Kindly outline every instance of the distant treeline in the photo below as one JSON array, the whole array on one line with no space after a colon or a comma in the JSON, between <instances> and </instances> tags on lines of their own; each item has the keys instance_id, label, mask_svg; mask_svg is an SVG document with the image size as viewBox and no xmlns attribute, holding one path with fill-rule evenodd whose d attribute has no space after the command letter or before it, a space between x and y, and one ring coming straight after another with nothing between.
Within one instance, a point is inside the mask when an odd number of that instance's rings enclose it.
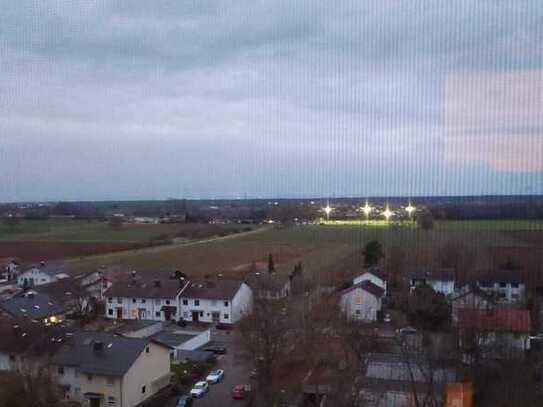
<instances>
[{"instance_id":1,"label":"distant treeline","mask_svg":"<svg viewBox=\"0 0 543 407\"><path fill-rule=\"evenodd\" d=\"M282 199L274 200L258 199L236 200L197 200L171 199L159 201L115 201L32 203L6 204L0 205L0 215L4 216L13 215L31 220L42 220L54 216L62 216L85 220L105 220L116 214L122 214L128 217L180 217L191 223L201 223L216 220L238 221L242 223L259 223L267 219L289 222L295 220L314 220L322 215L322 207L328 202L335 208L334 217L351 216L367 201L361 198L338 198L329 200L321 199ZM410 199L404 197L382 198L373 198L367 199L373 206L389 204L393 207L403 205L410 201L421 210L429 210L435 219L463 220L476 219L543 219L543 196L487 196L471 197L421 197Z\"/></svg>"}]
</instances>

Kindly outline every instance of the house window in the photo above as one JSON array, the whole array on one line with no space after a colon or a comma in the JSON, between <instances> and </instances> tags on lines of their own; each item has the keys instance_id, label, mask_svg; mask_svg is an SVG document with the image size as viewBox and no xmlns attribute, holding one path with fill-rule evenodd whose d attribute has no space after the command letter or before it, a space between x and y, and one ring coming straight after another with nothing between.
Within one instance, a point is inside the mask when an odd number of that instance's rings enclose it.
<instances>
[{"instance_id":1,"label":"house window","mask_svg":"<svg viewBox=\"0 0 543 407\"><path fill-rule=\"evenodd\" d=\"M506 288L506 285L508 285L504 282L500 282L499 284L500 288Z\"/></svg>"},{"instance_id":2,"label":"house window","mask_svg":"<svg viewBox=\"0 0 543 407\"><path fill-rule=\"evenodd\" d=\"M514 288L519 288L519 283L511 283L511 287Z\"/></svg>"},{"instance_id":3,"label":"house window","mask_svg":"<svg viewBox=\"0 0 543 407\"><path fill-rule=\"evenodd\" d=\"M145 351L146 351L147 354L151 353L150 352L150 348L151 347L147 346Z\"/></svg>"},{"instance_id":4,"label":"house window","mask_svg":"<svg viewBox=\"0 0 543 407\"><path fill-rule=\"evenodd\" d=\"M64 375L64 367L58 367L57 371L58 375Z\"/></svg>"},{"instance_id":5,"label":"house window","mask_svg":"<svg viewBox=\"0 0 543 407\"><path fill-rule=\"evenodd\" d=\"M212 306L216 306L217 302L216 300L212 300L211 303Z\"/></svg>"},{"instance_id":6,"label":"house window","mask_svg":"<svg viewBox=\"0 0 543 407\"><path fill-rule=\"evenodd\" d=\"M203 311L200 311L199 316L201 317L205 316L204 315Z\"/></svg>"},{"instance_id":7,"label":"house window","mask_svg":"<svg viewBox=\"0 0 543 407\"><path fill-rule=\"evenodd\" d=\"M108 386L113 386L115 382L115 379L112 377L107 377L106 382Z\"/></svg>"},{"instance_id":8,"label":"house window","mask_svg":"<svg viewBox=\"0 0 543 407\"><path fill-rule=\"evenodd\" d=\"M107 400L107 404L111 406L115 406L116 405L116 401L114 397L110 396L109 396Z\"/></svg>"},{"instance_id":9,"label":"house window","mask_svg":"<svg viewBox=\"0 0 543 407\"><path fill-rule=\"evenodd\" d=\"M160 317L160 311L156 311L158 312L155 312L156 317Z\"/></svg>"},{"instance_id":10,"label":"house window","mask_svg":"<svg viewBox=\"0 0 543 407\"><path fill-rule=\"evenodd\" d=\"M87 379L88 381L92 381L93 379L93 375L89 374L87 374Z\"/></svg>"},{"instance_id":11,"label":"house window","mask_svg":"<svg viewBox=\"0 0 543 407\"><path fill-rule=\"evenodd\" d=\"M10 362L15 362L15 356L13 355L9 355L9 358Z\"/></svg>"},{"instance_id":12,"label":"house window","mask_svg":"<svg viewBox=\"0 0 543 407\"><path fill-rule=\"evenodd\" d=\"M225 319L229 319L229 314L224 314L223 317Z\"/></svg>"},{"instance_id":13,"label":"house window","mask_svg":"<svg viewBox=\"0 0 543 407\"><path fill-rule=\"evenodd\" d=\"M132 300L133 303L136 303L136 299L134 297Z\"/></svg>"},{"instance_id":14,"label":"house window","mask_svg":"<svg viewBox=\"0 0 543 407\"><path fill-rule=\"evenodd\" d=\"M146 390L146 386L142 386L141 391L142 394L145 394Z\"/></svg>"},{"instance_id":15,"label":"house window","mask_svg":"<svg viewBox=\"0 0 543 407\"><path fill-rule=\"evenodd\" d=\"M109 309L108 311L108 315L113 315L113 309Z\"/></svg>"},{"instance_id":16,"label":"house window","mask_svg":"<svg viewBox=\"0 0 543 407\"><path fill-rule=\"evenodd\" d=\"M361 311L359 310L355 310L355 314L358 315L362 314L361 313Z\"/></svg>"},{"instance_id":17,"label":"house window","mask_svg":"<svg viewBox=\"0 0 543 407\"><path fill-rule=\"evenodd\" d=\"M187 299L183 299L183 305L188 305L188 300Z\"/></svg>"},{"instance_id":18,"label":"house window","mask_svg":"<svg viewBox=\"0 0 543 407\"><path fill-rule=\"evenodd\" d=\"M117 298L117 302L118 304L122 304L122 298Z\"/></svg>"},{"instance_id":19,"label":"house window","mask_svg":"<svg viewBox=\"0 0 543 407\"><path fill-rule=\"evenodd\" d=\"M198 300L194 300L194 304L195 306L199 306L200 305L200 301Z\"/></svg>"},{"instance_id":20,"label":"house window","mask_svg":"<svg viewBox=\"0 0 543 407\"><path fill-rule=\"evenodd\" d=\"M168 300L167 299L165 303L167 304L165 305L170 305L170 301Z\"/></svg>"},{"instance_id":21,"label":"house window","mask_svg":"<svg viewBox=\"0 0 543 407\"><path fill-rule=\"evenodd\" d=\"M228 301L224 301L224 306L227 307L228 307L229 303Z\"/></svg>"},{"instance_id":22,"label":"house window","mask_svg":"<svg viewBox=\"0 0 543 407\"><path fill-rule=\"evenodd\" d=\"M111 298L108 298L108 303L112 303L113 302L113 298L109 297Z\"/></svg>"},{"instance_id":23,"label":"house window","mask_svg":"<svg viewBox=\"0 0 543 407\"><path fill-rule=\"evenodd\" d=\"M147 302L146 301L145 299L141 299L141 302L142 304Z\"/></svg>"},{"instance_id":24,"label":"house window","mask_svg":"<svg viewBox=\"0 0 543 407\"><path fill-rule=\"evenodd\" d=\"M188 316L188 312L184 311L186 312L183 312L183 319L187 319L189 315Z\"/></svg>"},{"instance_id":25,"label":"house window","mask_svg":"<svg viewBox=\"0 0 543 407\"><path fill-rule=\"evenodd\" d=\"M155 299L155 305L160 305L160 299Z\"/></svg>"}]
</instances>

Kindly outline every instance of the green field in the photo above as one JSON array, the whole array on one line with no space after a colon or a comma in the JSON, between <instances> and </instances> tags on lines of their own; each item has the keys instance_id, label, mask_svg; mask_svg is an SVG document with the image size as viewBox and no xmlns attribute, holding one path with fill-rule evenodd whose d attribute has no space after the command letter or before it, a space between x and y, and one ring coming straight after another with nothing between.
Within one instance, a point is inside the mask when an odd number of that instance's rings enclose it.
<instances>
[{"instance_id":1,"label":"green field","mask_svg":"<svg viewBox=\"0 0 543 407\"><path fill-rule=\"evenodd\" d=\"M46 220L25 220L14 226L9 226L5 224L0 224L0 240L9 241L59 241L82 242L125 242L144 243L155 240L165 240L177 237L195 238L201 238L210 236L234 229L240 229L240 225L223 225L219 226L213 225L171 224L125 224L118 230L113 229L107 222L76 220L65 218L55 218Z\"/></svg>"}]
</instances>

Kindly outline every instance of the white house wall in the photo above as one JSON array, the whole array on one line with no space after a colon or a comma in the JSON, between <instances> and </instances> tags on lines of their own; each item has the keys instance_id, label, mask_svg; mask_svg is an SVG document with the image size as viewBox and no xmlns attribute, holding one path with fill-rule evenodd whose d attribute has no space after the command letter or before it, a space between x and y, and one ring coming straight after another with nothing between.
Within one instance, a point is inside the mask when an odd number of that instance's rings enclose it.
<instances>
[{"instance_id":1,"label":"white house wall","mask_svg":"<svg viewBox=\"0 0 543 407\"><path fill-rule=\"evenodd\" d=\"M365 291L360 288L356 288L342 295L341 300L341 307L343 312L351 319L365 321L375 321L377 318L377 312L381 310L381 300L377 298L373 295Z\"/></svg>"}]
</instances>

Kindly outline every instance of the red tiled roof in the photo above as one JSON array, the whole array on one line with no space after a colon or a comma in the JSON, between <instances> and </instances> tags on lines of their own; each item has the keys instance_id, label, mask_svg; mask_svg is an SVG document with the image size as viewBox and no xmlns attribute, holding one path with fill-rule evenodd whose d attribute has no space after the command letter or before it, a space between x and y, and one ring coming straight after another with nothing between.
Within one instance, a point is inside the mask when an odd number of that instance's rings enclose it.
<instances>
[{"instance_id":1,"label":"red tiled roof","mask_svg":"<svg viewBox=\"0 0 543 407\"><path fill-rule=\"evenodd\" d=\"M462 329L468 329L472 328L487 331L518 332L530 332L531 328L531 322L529 310L514 309L510 308L501 308L489 310L485 310L465 308L458 310L458 326Z\"/></svg>"}]
</instances>

